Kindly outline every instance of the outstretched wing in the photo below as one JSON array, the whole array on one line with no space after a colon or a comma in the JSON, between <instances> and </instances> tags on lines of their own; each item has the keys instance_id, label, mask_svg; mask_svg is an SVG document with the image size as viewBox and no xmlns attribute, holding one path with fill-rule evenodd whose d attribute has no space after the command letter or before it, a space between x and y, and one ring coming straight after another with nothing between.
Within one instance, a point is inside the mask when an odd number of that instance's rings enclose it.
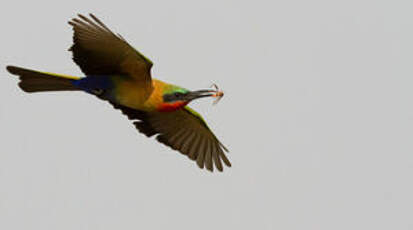
<instances>
[{"instance_id":1,"label":"outstretched wing","mask_svg":"<svg viewBox=\"0 0 413 230\"><path fill-rule=\"evenodd\" d=\"M73 28L74 32L73 40L74 44L69 50L73 52L73 60L81 69L87 75L127 75L133 78L142 84L143 89L148 91L148 96L152 89L152 85L150 71L153 64L150 60L136 50L130 45L119 35L115 34L97 18L92 14L90 14L91 19L79 14L77 18L72 19L69 23Z\"/></svg>"},{"instance_id":2,"label":"outstretched wing","mask_svg":"<svg viewBox=\"0 0 413 230\"><path fill-rule=\"evenodd\" d=\"M208 170L213 171L213 164L219 171L223 171L223 167L222 160L228 167L232 166L230 162L223 151L229 152L207 126L205 122L200 115L188 107L172 112L161 113L159 112L144 112L113 103L114 108L119 109L131 120L135 120L134 125L139 131L149 137L157 134L156 139L160 142L180 152L196 162L200 168L206 167Z\"/></svg>"}]
</instances>

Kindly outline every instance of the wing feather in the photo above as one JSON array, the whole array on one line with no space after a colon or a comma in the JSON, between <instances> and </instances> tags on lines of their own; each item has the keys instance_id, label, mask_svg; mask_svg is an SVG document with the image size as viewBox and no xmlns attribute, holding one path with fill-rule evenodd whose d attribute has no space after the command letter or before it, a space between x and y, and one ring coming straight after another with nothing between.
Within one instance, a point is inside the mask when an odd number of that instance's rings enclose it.
<instances>
[{"instance_id":1,"label":"wing feather","mask_svg":"<svg viewBox=\"0 0 413 230\"><path fill-rule=\"evenodd\" d=\"M212 147L211 149L212 144L209 140L208 143L205 153L205 165L208 170L213 171L212 154L211 155L212 151Z\"/></svg>"},{"instance_id":2,"label":"wing feather","mask_svg":"<svg viewBox=\"0 0 413 230\"><path fill-rule=\"evenodd\" d=\"M184 131L184 133L176 139L176 145L175 145L177 150L181 150L179 151L184 154L182 151L182 147L184 143L190 135L190 132L187 130L183 129Z\"/></svg>"},{"instance_id":3,"label":"wing feather","mask_svg":"<svg viewBox=\"0 0 413 230\"><path fill-rule=\"evenodd\" d=\"M192 160L195 160L196 158L197 153L196 150L197 147L201 138L201 137L202 136L197 133L195 133L195 137L188 151L189 151L188 157Z\"/></svg>"},{"instance_id":4,"label":"wing feather","mask_svg":"<svg viewBox=\"0 0 413 230\"><path fill-rule=\"evenodd\" d=\"M73 60L81 69L87 75L92 75L96 76L105 75L110 75L129 76L142 86L142 90L149 96L153 89L150 71L153 64L150 60L136 50L130 45L120 36L114 33L93 14L89 14L90 18L84 16L79 13L78 18L72 19L69 23L72 27L74 31L73 44L69 50L73 52Z\"/></svg>"},{"instance_id":5,"label":"wing feather","mask_svg":"<svg viewBox=\"0 0 413 230\"><path fill-rule=\"evenodd\" d=\"M222 163L220 158L219 157L219 148L217 144L215 142L213 145L213 149L212 154L213 152L213 158L216 168L220 171L224 170L223 169Z\"/></svg>"},{"instance_id":6,"label":"wing feather","mask_svg":"<svg viewBox=\"0 0 413 230\"><path fill-rule=\"evenodd\" d=\"M184 154L189 156L190 152L189 153L189 149L191 145L191 143L193 143L195 136L196 138L196 133L191 130L190 132L189 130L190 134L184 141L181 148L181 152Z\"/></svg>"},{"instance_id":7,"label":"wing feather","mask_svg":"<svg viewBox=\"0 0 413 230\"><path fill-rule=\"evenodd\" d=\"M198 155L196 161L197 164L201 169L204 168L204 161L206 153L205 150L205 149L208 141L209 140L205 139L201 141L201 145L199 146L200 150L198 151Z\"/></svg>"},{"instance_id":8,"label":"wing feather","mask_svg":"<svg viewBox=\"0 0 413 230\"><path fill-rule=\"evenodd\" d=\"M197 165L201 168L205 168L210 171L213 171L214 167L219 171L223 171L223 163L230 168L231 164L224 152L227 150L216 137L208 127L202 118L192 110L186 107L183 109L172 112L163 113L155 112L145 112L118 105L113 103L114 108L119 109L131 120L137 120L134 123L138 130L148 136L157 135L156 139L160 142L186 155L192 160L196 161Z\"/></svg>"},{"instance_id":9,"label":"wing feather","mask_svg":"<svg viewBox=\"0 0 413 230\"><path fill-rule=\"evenodd\" d=\"M165 135L160 135L166 137L168 141L168 142L171 143L171 147L172 146L176 149L178 149L179 140L182 136L182 134L183 136L185 131L185 130L183 129L179 130L175 133L169 138L167 138L169 136Z\"/></svg>"}]
</instances>

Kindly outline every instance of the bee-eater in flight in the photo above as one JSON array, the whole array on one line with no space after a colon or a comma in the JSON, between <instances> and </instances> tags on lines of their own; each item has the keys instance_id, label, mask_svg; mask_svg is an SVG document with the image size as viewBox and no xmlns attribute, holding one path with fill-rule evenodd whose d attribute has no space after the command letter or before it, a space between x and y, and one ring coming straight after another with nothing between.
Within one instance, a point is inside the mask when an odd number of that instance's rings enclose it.
<instances>
[{"instance_id":1,"label":"bee-eater in flight","mask_svg":"<svg viewBox=\"0 0 413 230\"><path fill-rule=\"evenodd\" d=\"M51 91L82 91L107 101L129 118L137 129L148 137L156 135L156 140L180 152L196 162L199 167L213 171L214 167L220 171L224 170L222 162L230 168L231 164L224 152L229 152L212 132L199 114L186 105L193 100L206 97L220 97L224 94L217 90L210 89L193 91L152 78L151 73L152 62L146 57L136 50L119 34L115 34L104 24L91 13L90 18L80 15L68 22L74 30L73 43L70 49L73 55L73 60L80 68L86 77L71 76L31 70L14 66L7 66L7 70L12 74L19 76L20 81L18 85L24 91L29 93Z\"/></svg>"}]
</instances>

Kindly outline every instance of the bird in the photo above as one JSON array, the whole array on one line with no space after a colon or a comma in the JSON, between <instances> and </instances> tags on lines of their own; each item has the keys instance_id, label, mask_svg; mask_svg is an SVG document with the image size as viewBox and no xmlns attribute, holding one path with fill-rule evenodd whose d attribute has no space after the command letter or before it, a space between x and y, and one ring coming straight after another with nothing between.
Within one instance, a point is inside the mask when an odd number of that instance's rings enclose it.
<instances>
[{"instance_id":1,"label":"bird","mask_svg":"<svg viewBox=\"0 0 413 230\"><path fill-rule=\"evenodd\" d=\"M73 44L69 49L72 53L72 58L83 73L82 77L38 71L11 65L5 66L9 73L17 76L19 80L18 85L24 92L31 93L57 91L82 91L108 102L116 109L121 111L133 124L136 129L148 137L153 137L159 142L185 155L196 163L201 169L205 168L212 172L216 169L222 172L225 165L231 168L231 163L227 157L228 149L222 144L211 130L201 115L189 107L189 103L197 99L209 97L222 97L223 92L216 89L205 89L192 91L185 88L156 79L151 76L152 61L130 45L120 34L115 34L99 19L93 14L88 14L89 17L79 14L68 21L73 31Z\"/></svg>"}]
</instances>

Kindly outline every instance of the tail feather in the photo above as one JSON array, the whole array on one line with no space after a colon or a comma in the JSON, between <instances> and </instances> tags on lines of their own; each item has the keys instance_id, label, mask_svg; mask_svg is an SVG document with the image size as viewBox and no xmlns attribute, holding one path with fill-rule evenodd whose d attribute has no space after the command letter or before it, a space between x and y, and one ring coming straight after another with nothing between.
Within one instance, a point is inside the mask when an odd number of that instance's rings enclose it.
<instances>
[{"instance_id":1,"label":"tail feather","mask_svg":"<svg viewBox=\"0 0 413 230\"><path fill-rule=\"evenodd\" d=\"M62 91L81 90L72 83L79 78L75 77L68 76L36 71L14 66L7 66L6 68L11 74L19 76L20 81L18 85L23 91L28 92L34 92L57 91Z\"/></svg>"}]
</instances>

